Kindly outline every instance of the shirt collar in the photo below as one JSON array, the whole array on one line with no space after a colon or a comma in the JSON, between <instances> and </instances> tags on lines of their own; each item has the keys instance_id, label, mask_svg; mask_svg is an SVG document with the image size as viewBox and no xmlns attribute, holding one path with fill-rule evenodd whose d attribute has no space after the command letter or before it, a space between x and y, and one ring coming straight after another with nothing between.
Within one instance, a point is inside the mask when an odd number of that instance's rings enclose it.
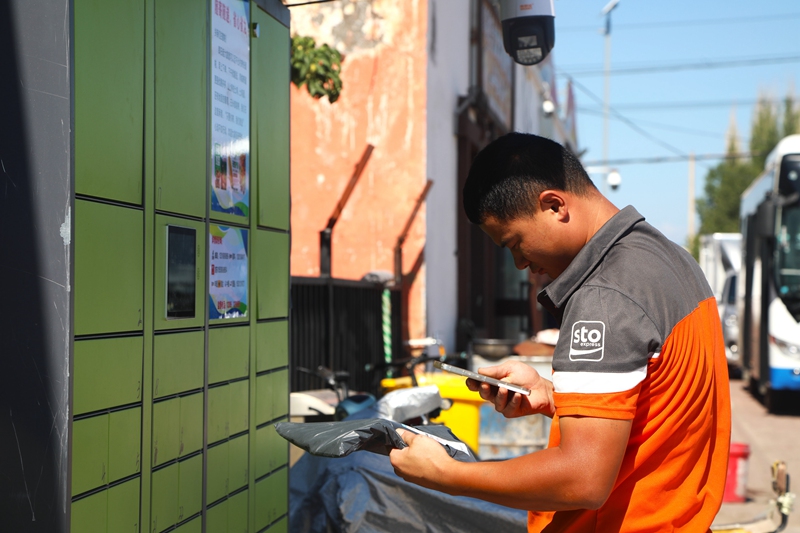
<instances>
[{"instance_id":1,"label":"shirt collar","mask_svg":"<svg viewBox=\"0 0 800 533\"><path fill-rule=\"evenodd\" d=\"M584 283L586 279L599 264L611 248L636 224L645 218L631 206L627 206L612 217L594 234L586 245L582 248L563 273L540 292L537 298L542 305L556 315L560 321L561 310L571 295Z\"/></svg>"}]
</instances>

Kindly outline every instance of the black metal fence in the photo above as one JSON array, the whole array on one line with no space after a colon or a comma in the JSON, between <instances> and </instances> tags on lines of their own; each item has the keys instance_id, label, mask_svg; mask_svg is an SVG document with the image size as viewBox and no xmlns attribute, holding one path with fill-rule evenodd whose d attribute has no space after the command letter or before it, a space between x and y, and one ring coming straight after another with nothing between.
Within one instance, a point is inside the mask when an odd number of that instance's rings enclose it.
<instances>
[{"instance_id":1,"label":"black metal fence","mask_svg":"<svg viewBox=\"0 0 800 533\"><path fill-rule=\"evenodd\" d=\"M346 371L350 373L349 387L353 390L376 392L376 385L380 377L375 370L366 370L365 365L380 365L384 360L384 348L382 314L383 285L379 283L327 278L292 277L291 296L291 391L299 391L323 388L325 384L316 377L297 371L298 366L314 370L321 364L335 371ZM396 354L400 341L400 301L399 292L391 291L392 311L392 343Z\"/></svg>"}]
</instances>

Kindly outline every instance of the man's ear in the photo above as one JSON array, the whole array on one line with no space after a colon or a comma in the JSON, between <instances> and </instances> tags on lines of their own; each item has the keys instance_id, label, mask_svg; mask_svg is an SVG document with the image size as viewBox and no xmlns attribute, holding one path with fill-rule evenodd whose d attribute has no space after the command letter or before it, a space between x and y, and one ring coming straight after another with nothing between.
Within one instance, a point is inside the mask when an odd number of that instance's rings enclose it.
<instances>
[{"instance_id":1,"label":"man's ear","mask_svg":"<svg viewBox=\"0 0 800 533\"><path fill-rule=\"evenodd\" d=\"M568 210L565 196L562 191L554 190L544 190L539 196L540 211L555 215L560 219L564 219L568 217Z\"/></svg>"}]
</instances>

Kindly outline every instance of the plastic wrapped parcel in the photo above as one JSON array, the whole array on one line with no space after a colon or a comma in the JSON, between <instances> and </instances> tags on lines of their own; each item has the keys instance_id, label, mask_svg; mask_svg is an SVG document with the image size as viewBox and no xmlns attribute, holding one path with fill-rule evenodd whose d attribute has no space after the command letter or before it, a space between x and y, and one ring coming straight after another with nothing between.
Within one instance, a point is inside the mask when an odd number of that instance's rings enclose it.
<instances>
[{"instance_id":1,"label":"plastic wrapped parcel","mask_svg":"<svg viewBox=\"0 0 800 533\"><path fill-rule=\"evenodd\" d=\"M526 533L527 512L471 498L450 495L432 490L407 482L395 474L388 457L373 453L357 453L334 459L304 453L291 469L289 476L289 530L298 533L394 533L401 531L408 533L450 533L481 532ZM371 408L364 418L376 417L375 409Z\"/></svg>"},{"instance_id":2,"label":"plastic wrapped parcel","mask_svg":"<svg viewBox=\"0 0 800 533\"><path fill-rule=\"evenodd\" d=\"M278 434L292 443L313 455L334 458L347 456L353 452L362 450L388 456L392 448L406 448L405 444L395 430L399 428L428 436L438 441L454 459L467 462L477 460L466 445L455 437L447 427L436 425L411 427L394 421L378 418L367 418L328 422L303 423L281 422L274 424Z\"/></svg>"},{"instance_id":3,"label":"plastic wrapped parcel","mask_svg":"<svg viewBox=\"0 0 800 533\"><path fill-rule=\"evenodd\" d=\"M378 401L375 409L379 417L402 422L431 413L438 409L443 408L443 400L436 385L430 385L416 387L402 388L389 392Z\"/></svg>"}]
</instances>

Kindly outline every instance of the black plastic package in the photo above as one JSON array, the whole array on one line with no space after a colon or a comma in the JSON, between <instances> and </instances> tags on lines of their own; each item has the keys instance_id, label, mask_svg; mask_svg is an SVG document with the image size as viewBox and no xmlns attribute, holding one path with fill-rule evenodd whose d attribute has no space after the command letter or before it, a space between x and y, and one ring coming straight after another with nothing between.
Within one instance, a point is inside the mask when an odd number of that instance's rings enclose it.
<instances>
[{"instance_id":1,"label":"black plastic package","mask_svg":"<svg viewBox=\"0 0 800 533\"><path fill-rule=\"evenodd\" d=\"M433 438L439 442L454 459L467 462L477 460L470 449L453 435L449 428L441 425L409 426L390 420L379 418L368 418L364 419L349 419L341 421L304 423L282 422L274 424L278 434L300 448L313 455L332 458L344 457L356 451L367 451L387 456L393 448L406 448L405 444L396 431L400 428Z\"/></svg>"}]
</instances>

